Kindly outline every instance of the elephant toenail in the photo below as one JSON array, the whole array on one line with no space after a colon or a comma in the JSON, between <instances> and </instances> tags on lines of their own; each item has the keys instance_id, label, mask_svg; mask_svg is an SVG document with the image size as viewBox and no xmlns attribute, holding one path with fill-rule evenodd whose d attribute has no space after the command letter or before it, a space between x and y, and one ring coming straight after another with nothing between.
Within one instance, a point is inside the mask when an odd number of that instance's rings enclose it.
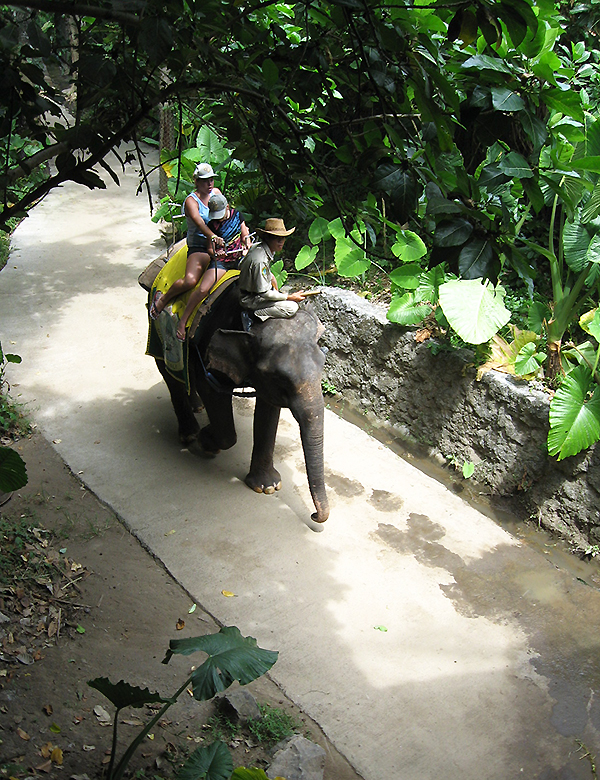
<instances>
[{"instance_id":1,"label":"elephant toenail","mask_svg":"<svg viewBox=\"0 0 600 780\"><path fill-rule=\"evenodd\" d=\"M265 487L264 492L266 494L273 494L275 491L275 487L271 485Z\"/></svg>"}]
</instances>

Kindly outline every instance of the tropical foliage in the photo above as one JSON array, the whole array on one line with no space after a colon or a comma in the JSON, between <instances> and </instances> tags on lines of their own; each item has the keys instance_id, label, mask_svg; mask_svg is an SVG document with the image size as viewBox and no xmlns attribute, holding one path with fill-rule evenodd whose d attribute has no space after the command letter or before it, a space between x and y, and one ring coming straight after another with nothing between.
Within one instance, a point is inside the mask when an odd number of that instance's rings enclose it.
<instances>
[{"instance_id":1,"label":"tropical foliage","mask_svg":"<svg viewBox=\"0 0 600 780\"><path fill-rule=\"evenodd\" d=\"M156 139L157 118L174 117L173 141L162 144L161 162L170 182L157 214L176 222L196 161L210 159L225 190L255 223L268 214L281 213L294 220L305 240L295 259L295 270L324 282L332 267L339 277L368 279L374 268L389 274L392 296L388 318L403 325L426 319L470 344L483 344L506 337L509 320L531 335L518 349L511 369L521 376L546 376L555 387L565 371L577 370L581 381L564 383L561 392L586 407L594 387L581 379L583 369L571 345L587 337L578 325L580 316L597 308L600 253L600 130L598 115L600 89L594 3L563 4L544 0L422 0L418 3L365 0L307 0L298 3L210 0L122 0L94 5L41 0L18 0L0 6L0 134L2 144L0 225L21 214L54 186L71 179L91 187L105 187L99 168L118 182L118 168L135 154L144 167L142 140ZM568 451L595 438L593 425ZM509 303L519 298L521 323Z\"/></svg>"},{"instance_id":2,"label":"tropical foliage","mask_svg":"<svg viewBox=\"0 0 600 780\"><path fill-rule=\"evenodd\" d=\"M191 674L173 695L166 697L132 685L122 680L116 684L103 677L91 680L88 684L108 698L115 708L113 724L113 738L109 764L106 773L107 780L120 780L126 772L132 757L155 725L184 692L190 689L194 698L199 701L208 701L236 681L244 686L267 672L277 660L278 653L260 648L253 637L243 637L237 627L222 627L217 634L213 634L171 641L163 662L167 664L174 655L190 655L202 651L207 657L201 665L193 669ZM219 739L210 744L197 748L189 757L176 776L180 780L229 780L234 770L233 763L226 745ZM147 704L162 705L129 744L117 761L118 726L121 710L128 708L142 708ZM233 777L243 777L239 773Z\"/></svg>"},{"instance_id":3,"label":"tropical foliage","mask_svg":"<svg viewBox=\"0 0 600 780\"><path fill-rule=\"evenodd\" d=\"M10 353L4 353L0 342L0 435L4 439L23 429L22 417L14 402L10 399L8 394L9 386L5 376L6 368L9 363L21 363L20 356ZM0 493L9 493L26 485L28 480L25 462L15 450L7 446L0 445Z\"/></svg>"}]
</instances>

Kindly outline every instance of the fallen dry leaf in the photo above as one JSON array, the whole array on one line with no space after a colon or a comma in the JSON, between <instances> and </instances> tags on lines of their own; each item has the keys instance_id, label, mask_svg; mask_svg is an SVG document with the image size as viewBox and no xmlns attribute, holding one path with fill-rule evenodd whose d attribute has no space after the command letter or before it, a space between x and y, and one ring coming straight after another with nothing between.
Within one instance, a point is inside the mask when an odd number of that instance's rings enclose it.
<instances>
[{"instance_id":1,"label":"fallen dry leaf","mask_svg":"<svg viewBox=\"0 0 600 780\"><path fill-rule=\"evenodd\" d=\"M235 597L236 595L236 594L230 591L226 590L222 590L221 592L223 596L228 597Z\"/></svg>"},{"instance_id":2,"label":"fallen dry leaf","mask_svg":"<svg viewBox=\"0 0 600 780\"><path fill-rule=\"evenodd\" d=\"M51 768L52 768L52 764L51 760L48 760L42 764L35 767L37 771L42 771L47 773L50 772Z\"/></svg>"},{"instance_id":3,"label":"fallen dry leaf","mask_svg":"<svg viewBox=\"0 0 600 780\"><path fill-rule=\"evenodd\" d=\"M63 752L61 748L55 747L52 752L50 758L52 763L61 766L63 763Z\"/></svg>"},{"instance_id":4,"label":"fallen dry leaf","mask_svg":"<svg viewBox=\"0 0 600 780\"><path fill-rule=\"evenodd\" d=\"M45 704L47 705L43 705L42 709L44 713L48 716L52 715L53 711L52 705L50 704Z\"/></svg>"},{"instance_id":5,"label":"fallen dry leaf","mask_svg":"<svg viewBox=\"0 0 600 780\"><path fill-rule=\"evenodd\" d=\"M185 626L185 621L179 618L176 624L176 629L178 630L182 630Z\"/></svg>"},{"instance_id":6,"label":"fallen dry leaf","mask_svg":"<svg viewBox=\"0 0 600 780\"><path fill-rule=\"evenodd\" d=\"M96 705L93 710L94 713L99 721L100 725L107 726L111 725L111 718L109 713L100 705Z\"/></svg>"},{"instance_id":7,"label":"fallen dry leaf","mask_svg":"<svg viewBox=\"0 0 600 780\"><path fill-rule=\"evenodd\" d=\"M133 718L128 718L130 719L122 719L120 722L127 725L139 727L144 725L144 722L142 720Z\"/></svg>"},{"instance_id":8,"label":"fallen dry leaf","mask_svg":"<svg viewBox=\"0 0 600 780\"><path fill-rule=\"evenodd\" d=\"M26 741L30 740L30 735L22 729L19 727L17 728L17 732L18 736L23 740Z\"/></svg>"},{"instance_id":9,"label":"fallen dry leaf","mask_svg":"<svg viewBox=\"0 0 600 780\"><path fill-rule=\"evenodd\" d=\"M40 749L40 753L41 757L46 759L50 758L54 745L50 742L46 742Z\"/></svg>"},{"instance_id":10,"label":"fallen dry leaf","mask_svg":"<svg viewBox=\"0 0 600 780\"><path fill-rule=\"evenodd\" d=\"M427 327L417 331L415 335L415 341L418 343L422 343L432 337L431 331Z\"/></svg>"}]
</instances>

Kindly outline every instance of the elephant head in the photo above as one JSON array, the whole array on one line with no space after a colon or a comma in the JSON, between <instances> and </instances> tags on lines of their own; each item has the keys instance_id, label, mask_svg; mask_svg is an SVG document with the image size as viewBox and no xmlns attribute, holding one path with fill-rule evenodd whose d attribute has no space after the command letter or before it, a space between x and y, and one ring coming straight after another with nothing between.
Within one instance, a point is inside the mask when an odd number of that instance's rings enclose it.
<instances>
[{"instance_id":1,"label":"elephant head","mask_svg":"<svg viewBox=\"0 0 600 780\"><path fill-rule=\"evenodd\" d=\"M226 376L236 386L253 386L257 396L254 427L254 447L250 472L246 479L247 484L257 490L257 476L263 464L271 462L280 407L288 407L299 425L310 490L316 509L311 518L317 522L325 522L330 512L325 488L323 450L324 406L321 385L321 377L325 358L317 342L324 329L316 316L309 309L301 309L290 319L271 319L253 326L250 332L219 329L212 335L206 355L207 368L212 372ZM274 427L273 431L264 435L264 430Z\"/></svg>"}]
</instances>

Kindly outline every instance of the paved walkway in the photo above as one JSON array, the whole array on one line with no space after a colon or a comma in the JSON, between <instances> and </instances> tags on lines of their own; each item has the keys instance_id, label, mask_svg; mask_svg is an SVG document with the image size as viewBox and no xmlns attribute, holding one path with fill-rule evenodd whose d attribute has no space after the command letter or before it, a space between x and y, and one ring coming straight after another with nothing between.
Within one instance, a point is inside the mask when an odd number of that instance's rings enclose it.
<instances>
[{"instance_id":1,"label":"paved walkway","mask_svg":"<svg viewBox=\"0 0 600 780\"><path fill-rule=\"evenodd\" d=\"M577 749L579 740L594 754L600 754L599 592L553 564L554 559L519 540L350 424L327 412L325 457L332 512L321 534L308 528L311 507L296 426L289 413L282 416L276 455L285 486L274 496L255 495L243 483L250 455L252 401L237 403L238 445L213 460L203 460L180 448L167 392L152 361L144 355L147 328L144 291L136 284L139 271L163 248L143 195L135 196L138 178L132 171L101 192L70 184L51 194L17 230L8 267L0 273L0 337L4 348L22 355L23 363L10 369L15 391L32 406L34 419L69 466L102 500L106 501L191 595L223 624L235 625L281 655L271 674L282 689L314 719L366 780L506 780L510 778L591 778L590 761ZM573 561L575 575L589 580L591 570Z\"/></svg>"}]
</instances>

